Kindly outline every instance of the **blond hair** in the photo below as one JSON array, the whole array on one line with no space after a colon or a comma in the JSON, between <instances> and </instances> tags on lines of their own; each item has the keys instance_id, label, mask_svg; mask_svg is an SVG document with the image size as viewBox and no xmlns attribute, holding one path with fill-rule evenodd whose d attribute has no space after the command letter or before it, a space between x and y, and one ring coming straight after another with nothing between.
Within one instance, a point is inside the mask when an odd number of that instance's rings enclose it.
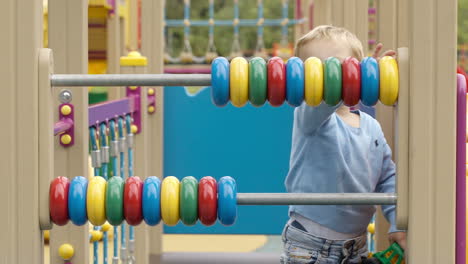
<instances>
[{"instance_id":1,"label":"blond hair","mask_svg":"<svg viewBox=\"0 0 468 264\"><path fill-rule=\"evenodd\" d=\"M344 41L348 44L351 49L353 56L359 60L362 60L364 56L363 47L361 41L352 33L346 29L341 27L337 27L329 25L322 25L316 27L312 30L300 38L297 42L295 48L295 56L299 56L299 52L302 47L308 43L314 40L318 40L329 39L339 41Z\"/></svg>"}]
</instances>

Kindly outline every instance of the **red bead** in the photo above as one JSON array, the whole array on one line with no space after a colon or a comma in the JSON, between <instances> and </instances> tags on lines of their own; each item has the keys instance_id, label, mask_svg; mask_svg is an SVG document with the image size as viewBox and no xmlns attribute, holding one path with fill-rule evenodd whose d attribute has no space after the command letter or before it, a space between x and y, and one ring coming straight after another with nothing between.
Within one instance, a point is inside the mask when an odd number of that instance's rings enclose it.
<instances>
[{"instance_id":1,"label":"red bead","mask_svg":"<svg viewBox=\"0 0 468 264\"><path fill-rule=\"evenodd\" d=\"M286 70L285 65L282 59L278 57L272 57L268 62L267 68L268 90L268 99L271 105L276 107L280 106L284 103L286 95Z\"/></svg>"},{"instance_id":2,"label":"red bead","mask_svg":"<svg viewBox=\"0 0 468 264\"><path fill-rule=\"evenodd\" d=\"M216 221L217 217L217 185L216 181L213 177L207 176L201 179L199 183L198 196L198 212L201 223L207 226L213 225Z\"/></svg>"},{"instance_id":3,"label":"red bead","mask_svg":"<svg viewBox=\"0 0 468 264\"><path fill-rule=\"evenodd\" d=\"M61 176L59 176L52 181L50 185L49 194L49 205L50 217L53 223L60 226L66 225L69 219L68 212L68 198L69 186L70 184L68 178Z\"/></svg>"},{"instance_id":4,"label":"red bead","mask_svg":"<svg viewBox=\"0 0 468 264\"><path fill-rule=\"evenodd\" d=\"M139 177L134 176L127 179L125 183L124 190L124 215L125 219L128 224L133 226L138 225L142 222L143 218L142 211L142 201L143 183Z\"/></svg>"},{"instance_id":5,"label":"red bead","mask_svg":"<svg viewBox=\"0 0 468 264\"><path fill-rule=\"evenodd\" d=\"M343 61L342 66L342 98L345 105L349 106L353 106L358 104L360 99L361 89L361 76L360 63L356 58L348 57Z\"/></svg>"}]
</instances>

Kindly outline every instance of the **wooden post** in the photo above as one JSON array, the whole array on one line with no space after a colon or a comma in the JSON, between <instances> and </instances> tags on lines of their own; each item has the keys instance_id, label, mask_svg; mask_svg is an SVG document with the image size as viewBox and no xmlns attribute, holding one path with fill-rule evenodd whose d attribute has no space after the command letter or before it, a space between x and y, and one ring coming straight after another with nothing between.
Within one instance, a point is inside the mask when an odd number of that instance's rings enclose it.
<instances>
[{"instance_id":1,"label":"wooden post","mask_svg":"<svg viewBox=\"0 0 468 264\"><path fill-rule=\"evenodd\" d=\"M3 228L0 238L0 263L42 263L43 257L43 246L42 237L38 222L38 172L39 168L38 129L38 53L43 44L42 23L43 16L42 9L42 1L28 0L7 0L2 2L3 13L0 17L0 22L2 26L2 41L0 41L0 47L3 52L0 74L3 86L0 98L0 110L2 114L0 119L3 129L0 130L0 165L2 173L2 183L0 187L0 207L3 213L0 219L0 224Z\"/></svg>"},{"instance_id":2,"label":"wooden post","mask_svg":"<svg viewBox=\"0 0 468 264\"><path fill-rule=\"evenodd\" d=\"M132 51L138 50L138 18L138 2L140 1L134 0L130 0L128 6L127 6L129 14L128 16L129 22L128 20L129 30L129 50Z\"/></svg>"},{"instance_id":3,"label":"wooden post","mask_svg":"<svg viewBox=\"0 0 468 264\"><path fill-rule=\"evenodd\" d=\"M410 212L408 236L408 263L455 263L455 172L456 150L456 74L457 14L457 0L440 1L434 0L413 0L409 3L408 20L410 62L410 82L409 151L410 155L409 166L410 175L409 182L409 208Z\"/></svg>"},{"instance_id":4,"label":"wooden post","mask_svg":"<svg viewBox=\"0 0 468 264\"><path fill-rule=\"evenodd\" d=\"M148 73L163 73L164 41L164 37L163 33L164 25L163 13L164 9L164 1L142 0L142 51L148 58ZM164 161L163 157L164 131L164 92L163 87L154 87L156 94L156 112L148 117L149 140L150 144L149 163L149 175L154 175L162 178L164 172L163 167ZM149 229L149 257L151 263L160 263L160 259L162 252L162 224Z\"/></svg>"},{"instance_id":5,"label":"wooden post","mask_svg":"<svg viewBox=\"0 0 468 264\"><path fill-rule=\"evenodd\" d=\"M116 74L120 72L120 64L119 62L121 54L121 32L119 12L119 1L115 1L115 7L113 13L108 16L107 23L107 60L107 73ZM116 87L108 87L108 98L111 100L116 99L121 97L119 93L119 89Z\"/></svg>"},{"instance_id":6,"label":"wooden post","mask_svg":"<svg viewBox=\"0 0 468 264\"><path fill-rule=\"evenodd\" d=\"M88 0L49 0L49 47L53 50L55 73L87 73L88 59ZM70 147L62 147L57 138L55 144L55 166L56 176L64 176L71 178L78 176L88 177L88 93L86 87L67 87L72 93L73 98L71 102L74 106L74 145ZM58 247L64 243L70 243L74 248L75 254L72 261L76 263L89 263L89 249L88 224L79 227L70 223L63 227L54 226L50 236L50 263L64 263L58 254ZM55 87L55 96L54 117L58 118L57 108L60 103L58 99L58 94L63 88Z\"/></svg>"}]
</instances>

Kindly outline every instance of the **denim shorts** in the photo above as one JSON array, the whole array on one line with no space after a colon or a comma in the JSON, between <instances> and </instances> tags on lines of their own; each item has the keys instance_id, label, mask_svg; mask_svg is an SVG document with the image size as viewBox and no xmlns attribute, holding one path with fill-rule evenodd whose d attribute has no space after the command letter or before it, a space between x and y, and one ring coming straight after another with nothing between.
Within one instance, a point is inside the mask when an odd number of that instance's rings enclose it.
<instances>
[{"instance_id":1,"label":"denim shorts","mask_svg":"<svg viewBox=\"0 0 468 264\"><path fill-rule=\"evenodd\" d=\"M346 240L330 240L314 236L301 227L290 221L285 227L282 234L283 246L283 252L281 256L281 264L357 264L362 262L362 259L367 257L367 238L365 234L357 238Z\"/></svg>"}]
</instances>

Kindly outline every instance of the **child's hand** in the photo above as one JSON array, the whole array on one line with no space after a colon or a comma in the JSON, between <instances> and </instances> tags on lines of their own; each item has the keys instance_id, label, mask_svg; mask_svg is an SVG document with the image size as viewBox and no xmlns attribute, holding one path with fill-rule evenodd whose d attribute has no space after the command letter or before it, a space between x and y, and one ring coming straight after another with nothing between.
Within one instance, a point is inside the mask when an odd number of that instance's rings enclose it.
<instances>
[{"instance_id":1,"label":"child's hand","mask_svg":"<svg viewBox=\"0 0 468 264\"><path fill-rule=\"evenodd\" d=\"M389 234L388 237L390 244L394 243L394 242L398 243L403 250L406 250L406 232L395 232Z\"/></svg>"},{"instance_id":2,"label":"child's hand","mask_svg":"<svg viewBox=\"0 0 468 264\"><path fill-rule=\"evenodd\" d=\"M383 47L383 45L382 43L378 43L376 46L376 47L372 56L373 57L378 61L379 60L383 57L386 56L393 56L393 58L396 54L397 53L393 50L389 50L385 51L382 55L380 54Z\"/></svg>"}]
</instances>

